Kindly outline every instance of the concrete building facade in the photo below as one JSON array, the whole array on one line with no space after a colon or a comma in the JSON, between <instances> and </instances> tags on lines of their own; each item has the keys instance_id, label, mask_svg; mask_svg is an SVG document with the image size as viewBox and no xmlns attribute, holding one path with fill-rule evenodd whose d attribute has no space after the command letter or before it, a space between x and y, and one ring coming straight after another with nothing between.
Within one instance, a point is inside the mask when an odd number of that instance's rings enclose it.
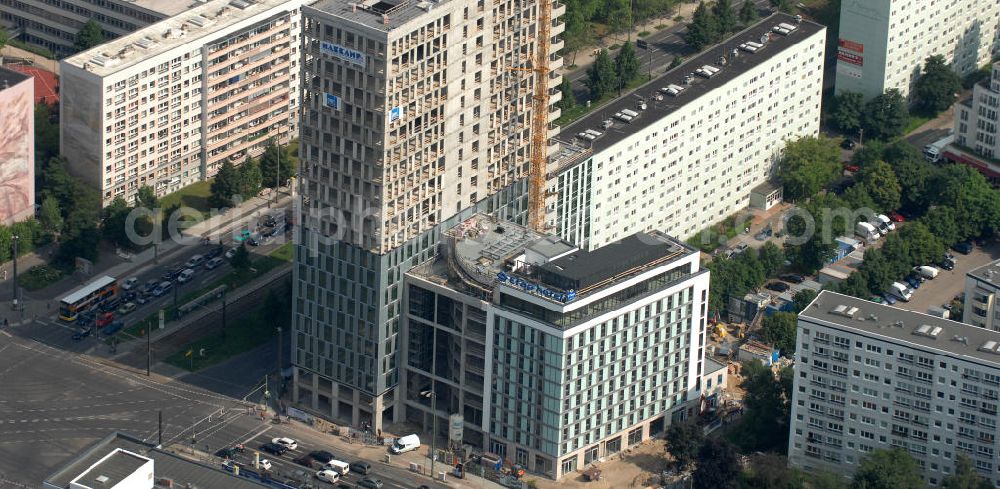
<instances>
[{"instance_id":1,"label":"concrete building facade","mask_svg":"<svg viewBox=\"0 0 1000 489\"><path fill-rule=\"evenodd\" d=\"M101 27L106 39L111 39L126 35L149 25L181 13L205 2L198 0L0 0L0 25L5 25L19 40L48 49L60 57L70 55L76 52L74 44L78 31L90 20L96 21Z\"/></svg>"},{"instance_id":2,"label":"concrete building facade","mask_svg":"<svg viewBox=\"0 0 1000 489\"><path fill-rule=\"evenodd\" d=\"M698 252L660 233L639 233L589 253L565 242L492 217L477 214L444 233L439 256L410 270L405 277L402 354L404 392L396 401L406 420L431 432L437 416L437 439L449 439L449 421L459 414L464 424L459 442L495 454L534 473L558 479L664 432L671 422L691 416L700 399L709 272L700 268Z\"/></svg>"},{"instance_id":3,"label":"concrete building facade","mask_svg":"<svg viewBox=\"0 0 1000 489\"><path fill-rule=\"evenodd\" d=\"M531 146L532 89L536 72L526 70L535 54L538 2L453 0L434 2L367 1L355 3L323 0L304 8L302 137L301 144L302 244L297 248L294 297L292 362L295 366L294 401L320 415L380 428L383 417L392 418L399 373L398 334L403 272L433 255L441 226L457 215L478 209L516 220L524 219L527 169ZM553 2L552 52L559 51L565 6ZM562 59L553 55L549 68L557 69ZM556 88L561 78L553 73L549 83ZM550 121L560 114L550 109Z\"/></svg>"},{"instance_id":4,"label":"concrete building facade","mask_svg":"<svg viewBox=\"0 0 1000 489\"><path fill-rule=\"evenodd\" d=\"M913 312L823 290L799 316L789 444L789 464L807 470L825 469L850 477L864 456L875 449L902 448L914 456L929 487L939 486L947 475L954 473L957 456L962 453L970 458L976 471L993 485L1000 485L1000 469L997 462L997 412L1000 396L1000 333L920 313Z\"/></svg>"},{"instance_id":5,"label":"concrete building facade","mask_svg":"<svg viewBox=\"0 0 1000 489\"><path fill-rule=\"evenodd\" d=\"M962 318L964 323L994 331L1000 331L1000 308L997 303L998 295L1000 291L1000 261L995 261L967 272L965 280L965 298Z\"/></svg>"},{"instance_id":6,"label":"concrete building facade","mask_svg":"<svg viewBox=\"0 0 1000 489\"><path fill-rule=\"evenodd\" d=\"M774 14L635 91L634 96L620 99L564 128L560 153L554 158L549 179L548 221L563 239L592 250L636 232L655 229L685 239L749 206L753 189L771 179L786 140L818 134L821 98L825 27L784 14Z\"/></svg>"},{"instance_id":7,"label":"concrete building facade","mask_svg":"<svg viewBox=\"0 0 1000 489\"><path fill-rule=\"evenodd\" d=\"M61 153L68 159L70 171L100 189L104 206L120 196L131 202L140 187L151 186L159 196L213 176L226 159L238 165L249 155L260 155L268 142L285 143L298 133L300 7L306 0L262 0L257 2L212 0L172 18L61 61Z\"/></svg>"},{"instance_id":8,"label":"concrete building facade","mask_svg":"<svg viewBox=\"0 0 1000 489\"><path fill-rule=\"evenodd\" d=\"M0 119L0 223L7 225L30 218L34 216L35 193L34 94L34 81L31 77L15 71L0 67L0 107L4 116Z\"/></svg>"},{"instance_id":9,"label":"concrete building facade","mask_svg":"<svg viewBox=\"0 0 1000 489\"><path fill-rule=\"evenodd\" d=\"M837 92L848 91L860 92L868 99L876 96L891 88L899 89L905 97L909 94L920 74L926 58L933 55L942 55L957 73L963 76L990 62L992 57L1000 48L998 29L1000 22L1000 4L975 0L844 0L841 5L835 88Z\"/></svg>"},{"instance_id":10,"label":"concrete building facade","mask_svg":"<svg viewBox=\"0 0 1000 489\"><path fill-rule=\"evenodd\" d=\"M995 185L1000 185L1000 132L998 132L998 113L1000 113L1000 61L992 64L990 78L974 85L972 96L955 104L954 143L944 150L943 155L946 159L967 165L980 172Z\"/></svg>"}]
</instances>

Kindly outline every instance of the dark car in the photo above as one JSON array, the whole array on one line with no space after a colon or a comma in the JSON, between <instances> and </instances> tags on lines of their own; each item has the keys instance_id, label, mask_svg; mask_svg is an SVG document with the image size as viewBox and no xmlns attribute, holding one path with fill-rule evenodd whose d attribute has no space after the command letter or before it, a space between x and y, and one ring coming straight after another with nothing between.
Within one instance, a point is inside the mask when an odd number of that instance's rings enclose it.
<instances>
[{"instance_id":1,"label":"dark car","mask_svg":"<svg viewBox=\"0 0 1000 489\"><path fill-rule=\"evenodd\" d=\"M785 274L780 277L784 281L797 284L801 283L805 281L805 277L801 275L797 274Z\"/></svg>"},{"instance_id":2,"label":"dark car","mask_svg":"<svg viewBox=\"0 0 1000 489\"><path fill-rule=\"evenodd\" d=\"M280 456L287 452L288 448L278 444L269 442L264 444L260 446L260 450L273 455Z\"/></svg>"},{"instance_id":3,"label":"dark car","mask_svg":"<svg viewBox=\"0 0 1000 489\"><path fill-rule=\"evenodd\" d=\"M855 148L856 144L853 140L845 138L842 142L840 146L844 149L848 150L852 150Z\"/></svg>"},{"instance_id":4,"label":"dark car","mask_svg":"<svg viewBox=\"0 0 1000 489\"><path fill-rule=\"evenodd\" d=\"M118 309L122 301L116 297L107 300L101 304L100 310L103 312L112 312Z\"/></svg>"},{"instance_id":5,"label":"dark car","mask_svg":"<svg viewBox=\"0 0 1000 489\"><path fill-rule=\"evenodd\" d=\"M973 247L972 243L967 241L963 241L955 244L952 247L952 249L966 255L971 253Z\"/></svg>"},{"instance_id":6,"label":"dark car","mask_svg":"<svg viewBox=\"0 0 1000 489\"><path fill-rule=\"evenodd\" d=\"M182 270L166 270L161 276L161 281L173 282L176 277Z\"/></svg>"},{"instance_id":7,"label":"dark car","mask_svg":"<svg viewBox=\"0 0 1000 489\"><path fill-rule=\"evenodd\" d=\"M101 334L105 336L109 336L113 335L119 331L124 328L124 322L120 321L113 321L102 329L101 330Z\"/></svg>"},{"instance_id":8,"label":"dark car","mask_svg":"<svg viewBox=\"0 0 1000 489\"><path fill-rule=\"evenodd\" d=\"M268 217L264 220L263 225L266 227L274 227L276 224L276 220L274 216L266 216Z\"/></svg>"},{"instance_id":9,"label":"dark car","mask_svg":"<svg viewBox=\"0 0 1000 489\"><path fill-rule=\"evenodd\" d=\"M783 292L787 291L791 287L787 284L782 282L771 282L764 287L773 291L779 292Z\"/></svg>"},{"instance_id":10,"label":"dark car","mask_svg":"<svg viewBox=\"0 0 1000 489\"><path fill-rule=\"evenodd\" d=\"M72 336L72 340L79 341L89 336L92 332L92 328L86 328L75 332Z\"/></svg>"},{"instance_id":11,"label":"dark car","mask_svg":"<svg viewBox=\"0 0 1000 489\"><path fill-rule=\"evenodd\" d=\"M940 268L950 271L955 269L955 262L952 260L948 260L946 259L939 263Z\"/></svg>"},{"instance_id":12,"label":"dark car","mask_svg":"<svg viewBox=\"0 0 1000 489\"><path fill-rule=\"evenodd\" d=\"M334 459L334 455L327 451L313 451L309 453L310 458L311 457L322 464L325 464L329 462Z\"/></svg>"},{"instance_id":13,"label":"dark car","mask_svg":"<svg viewBox=\"0 0 1000 489\"><path fill-rule=\"evenodd\" d=\"M371 470L372 466L370 463L363 461L357 461L350 464L349 468L351 472L357 473L363 475L367 475Z\"/></svg>"},{"instance_id":14,"label":"dark car","mask_svg":"<svg viewBox=\"0 0 1000 489\"><path fill-rule=\"evenodd\" d=\"M890 305L894 305L897 301L896 297L891 294L885 293L884 292L881 296L885 302L886 303Z\"/></svg>"},{"instance_id":15,"label":"dark car","mask_svg":"<svg viewBox=\"0 0 1000 489\"><path fill-rule=\"evenodd\" d=\"M310 455L303 455L292 460L295 464L310 468L312 468L313 464L316 459Z\"/></svg>"},{"instance_id":16,"label":"dark car","mask_svg":"<svg viewBox=\"0 0 1000 489\"><path fill-rule=\"evenodd\" d=\"M204 255L207 260L220 256L224 253L225 250L223 246L219 245L214 247L210 250Z\"/></svg>"},{"instance_id":17,"label":"dark car","mask_svg":"<svg viewBox=\"0 0 1000 489\"><path fill-rule=\"evenodd\" d=\"M226 447L222 448L215 452L215 456L223 458L231 459L235 458L235 454L243 451L235 447Z\"/></svg>"},{"instance_id":18,"label":"dark car","mask_svg":"<svg viewBox=\"0 0 1000 489\"><path fill-rule=\"evenodd\" d=\"M260 239L262 239L258 236L252 236L248 238L247 237L246 243L250 245L255 247L260 245Z\"/></svg>"},{"instance_id":19,"label":"dark car","mask_svg":"<svg viewBox=\"0 0 1000 489\"><path fill-rule=\"evenodd\" d=\"M920 287L921 281L916 277L911 275L906 277L905 277L904 281L913 289L917 289Z\"/></svg>"},{"instance_id":20,"label":"dark car","mask_svg":"<svg viewBox=\"0 0 1000 489\"><path fill-rule=\"evenodd\" d=\"M273 227L268 227L261 231L261 236L266 238L275 236L277 234L277 230Z\"/></svg>"},{"instance_id":21,"label":"dark car","mask_svg":"<svg viewBox=\"0 0 1000 489\"><path fill-rule=\"evenodd\" d=\"M379 479L374 479L365 477L358 481L357 485L364 488L369 489L381 489L383 486L383 482Z\"/></svg>"},{"instance_id":22,"label":"dark car","mask_svg":"<svg viewBox=\"0 0 1000 489\"><path fill-rule=\"evenodd\" d=\"M151 292L161 281L162 280L154 279L150 279L145 282L144 287L144 291L147 293Z\"/></svg>"},{"instance_id":23,"label":"dark car","mask_svg":"<svg viewBox=\"0 0 1000 489\"><path fill-rule=\"evenodd\" d=\"M122 297L125 302L135 302L138 296L137 292L133 290L132 290L125 292Z\"/></svg>"}]
</instances>

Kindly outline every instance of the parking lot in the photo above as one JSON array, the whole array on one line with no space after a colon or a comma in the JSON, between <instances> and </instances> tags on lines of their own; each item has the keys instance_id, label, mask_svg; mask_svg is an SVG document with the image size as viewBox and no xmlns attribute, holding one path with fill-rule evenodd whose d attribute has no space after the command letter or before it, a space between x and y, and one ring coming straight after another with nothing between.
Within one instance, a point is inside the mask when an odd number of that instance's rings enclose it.
<instances>
[{"instance_id":1,"label":"parking lot","mask_svg":"<svg viewBox=\"0 0 1000 489\"><path fill-rule=\"evenodd\" d=\"M970 254L965 255L952 251L956 258L956 268L951 271L940 269L939 275L934 279L923 282L920 288L914 291L912 298L909 302L898 301L894 306L917 312L926 313L930 307L940 306L948 303L957 295L964 291L966 272L989 263L1000 258L1000 243L992 242L983 247L976 246Z\"/></svg>"}]
</instances>

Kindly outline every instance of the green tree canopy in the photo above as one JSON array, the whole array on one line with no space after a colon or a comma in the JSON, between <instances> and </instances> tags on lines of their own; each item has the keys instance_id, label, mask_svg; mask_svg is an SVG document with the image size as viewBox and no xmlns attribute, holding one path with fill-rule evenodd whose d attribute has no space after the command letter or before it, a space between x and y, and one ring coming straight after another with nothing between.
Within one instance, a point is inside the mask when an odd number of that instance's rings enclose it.
<instances>
[{"instance_id":1,"label":"green tree canopy","mask_svg":"<svg viewBox=\"0 0 1000 489\"><path fill-rule=\"evenodd\" d=\"M765 276L774 276L781 268L785 260L785 256L783 250L773 243L768 241L758 249L758 258L761 264Z\"/></svg>"},{"instance_id":2,"label":"green tree canopy","mask_svg":"<svg viewBox=\"0 0 1000 489\"><path fill-rule=\"evenodd\" d=\"M569 78L564 76L559 88L561 93L562 97L558 103L559 108L564 111L568 111L576 106L576 102L573 90L572 83Z\"/></svg>"},{"instance_id":3,"label":"green tree canopy","mask_svg":"<svg viewBox=\"0 0 1000 489\"><path fill-rule=\"evenodd\" d=\"M764 318L762 325L764 340L779 349L783 355L789 356L795 352L797 318L797 314L785 312L777 312Z\"/></svg>"},{"instance_id":4,"label":"green tree canopy","mask_svg":"<svg viewBox=\"0 0 1000 489\"><path fill-rule=\"evenodd\" d=\"M259 194L262 188L262 174L261 169L257 161L248 155L245 161L238 169L240 184L240 194L248 199Z\"/></svg>"},{"instance_id":5,"label":"green tree canopy","mask_svg":"<svg viewBox=\"0 0 1000 489\"><path fill-rule=\"evenodd\" d=\"M705 439L703 428L693 421L687 422L676 422L671 424L666 433L666 450L676 459L678 464L682 467L687 467L696 459L699 451Z\"/></svg>"},{"instance_id":6,"label":"green tree canopy","mask_svg":"<svg viewBox=\"0 0 1000 489\"><path fill-rule=\"evenodd\" d=\"M692 17L692 22L688 24L684 36L685 42L696 51L700 51L705 47L719 41L722 36L722 31L718 20L710 11L707 5L701 0Z\"/></svg>"},{"instance_id":7,"label":"green tree canopy","mask_svg":"<svg viewBox=\"0 0 1000 489\"><path fill-rule=\"evenodd\" d=\"M242 184L238 170L227 158L221 166L215 176L211 184L209 201L212 206L218 208L223 208L232 207L233 203L233 197L240 194Z\"/></svg>"},{"instance_id":8,"label":"green tree canopy","mask_svg":"<svg viewBox=\"0 0 1000 489\"><path fill-rule=\"evenodd\" d=\"M260 172L262 176L262 186L265 188L276 188L276 185L281 186L285 184L294 174L294 170L291 159L285 149L269 141L265 148L264 152L260 157L259 162Z\"/></svg>"},{"instance_id":9,"label":"green tree canopy","mask_svg":"<svg viewBox=\"0 0 1000 489\"><path fill-rule=\"evenodd\" d=\"M245 243L241 243L239 247L237 248L231 261L232 268L239 270L245 270L249 269L251 262L249 252L246 247Z\"/></svg>"},{"instance_id":10,"label":"green tree canopy","mask_svg":"<svg viewBox=\"0 0 1000 489\"><path fill-rule=\"evenodd\" d=\"M619 84L619 88L623 88L637 77L641 68L641 63L637 56L634 48L632 42L625 42L619 51L615 58L615 68Z\"/></svg>"},{"instance_id":11,"label":"green tree canopy","mask_svg":"<svg viewBox=\"0 0 1000 489\"><path fill-rule=\"evenodd\" d=\"M110 205L106 207L103 211L102 233L104 238L123 248L131 248L135 245L129 240L126 228L127 217L133 208L129 206L125 199L120 196L114 199Z\"/></svg>"},{"instance_id":12,"label":"green tree canopy","mask_svg":"<svg viewBox=\"0 0 1000 489\"><path fill-rule=\"evenodd\" d=\"M862 117L862 125L868 138L886 140L901 136L909 120L909 115L905 99L897 89L888 89L886 92L875 97L866 104L864 113Z\"/></svg>"},{"instance_id":13,"label":"green tree canopy","mask_svg":"<svg viewBox=\"0 0 1000 489\"><path fill-rule=\"evenodd\" d=\"M786 142L783 155L779 163L779 177L784 187L784 197L788 200L797 201L811 197L839 176L841 172L841 166L839 162L840 152L835 139L824 137L803 136L796 140Z\"/></svg>"},{"instance_id":14,"label":"green tree canopy","mask_svg":"<svg viewBox=\"0 0 1000 489\"><path fill-rule=\"evenodd\" d=\"M759 16L756 6L751 0L744 0L739 12L739 17L740 21L744 26L748 26L754 23L758 20Z\"/></svg>"},{"instance_id":15,"label":"green tree canopy","mask_svg":"<svg viewBox=\"0 0 1000 489\"><path fill-rule=\"evenodd\" d=\"M726 33L734 31L738 26L737 14L732 4L731 0L716 0L712 6L712 12L716 19L721 33Z\"/></svg>"},{"instance_id":16,"label":"green tree canopy","mask_svg":"<svg viewBox=\"0 0 1000 489\"><path fill-rule=\"evenodd\" d=\"M633 20L631 6L629 0L605 0L606 10L605 19L612 33L622 33L632 28L633 24Z\"/></svg>"},{"instance_id":17,"label":"green tree canopy","mask_svg":"<svg viewBox=\"0 0 1000 489\"><path fill-rule=\"evenodd\" d=\"M63 223L63 218L59 206L58 200L50 194L46 194L42 200L41 208L39 212L39 220L43 230L52 235L58 237L62 231Z\"/></svg>"},{"instance_id":18,"label":"green tree canopy","mask_svg":"<svg viewBox=\"0 0 1000 489\"><path fill-rule=\"evenodd\" d=\"M798 313L805 309L815 298L817 295L817 291L810 289L803 289L793 295L794 312Z\"/></svg>"},{"instance_id":19,"label":"green tree canopy","mask_svg":"<svg viewBox=\"0 0 1000 489\"><path fill-rule=\"evenodd\" d=\"M906 450L898 448L874 450L862 459L851 484L851 489L922 489L927 486L920 478L921 470L916 461Z\"/></svg>"},{"instance_id":20,"label":"green tree canopy","mask_svg":"<svg viewBox=\"0 0 1000 489\"><path fill-rule=\"evenodd\" d=\"M862 116L864 109L864 96L861 92L844 91L834 96L830 116L830 121L832 125L845 134L856 134L861 125Z\"/></svg>"},{"instance_id":21,"label":"green tree canopy","mask_svg":"<svg viewBox=\"0 0 1000 489\"><path fill-rule=\"evenodd\" d=\"M771 5L777 10L783 12L787 13L791 13L794 8L790 0L770 0Z\"/></svg>"},{"instance_id":22,"label":"green tree canopy","mask_svg":"<svg viewBox=\"0 0 1000 489\"><path fill-rule=\"evenodd\" d=\"M858 271L862 274L868 287L868 291L872 294L879 294L887 290L892 282L897 278L894 265L884 254L882 249L869 249L865 251L864 261Z\"/></svg>"},{"instance_id":23,"label":"green tree canopy","mask_svg":"<svg viewBox=\"0 0 1000 489\"><path fill-rule=\"evenodd\" d=\"M34 121L35 119L35 154L36 162L45 162L59 155L59 126L55 121L57 116L53 112L53 108L46 104L35 104Z\"/></svg>"},{"instance_id":24,"label":"green tree canopy","mask_svg":"<svg viewBox=\"0 0 1000 489\"><path fill-rule=\"evenodd\" d=\"M159 201L153 188L147 185L138 188L136 200L137 205L141 206L147 209L156 209L159 205Z\"/></svg>"},{"instance_id":25,"label":"green tree canopy","mask_svg":"<svg viewBox=\"0 0 1000 489\"><path fill-rule=\"evenodd\" d=\"M602 98L606 94L610 93L617 88L618 84L617 75L614 63L607 51L602 49L598 54L594 62L588 69L587 73L588 77L585 83L589 88L592 100L596 101Z\"/></svg>"},{"instance_id":26,"label":"green tree canopy","mask_svg":"<svg viewBox=\"0 0 1000 489\"><path fill-rule=\"evenodd\" d=\"M958 242L964 238L961 234L957 220L957 214L953 208L949 206L938 206L929 210L920 220L928 228L929 232L938 238L944 245L949 246Z\"/></svg>"},{"instance_id":27,"label":"green tree canopy","mask_svg":"<svg viewBox=\"0 0 1000 489\"><path fill-rule=\"evenodd\" d=\"M693 489L736 489L738 485L738 480L740 473L740 466L737 452L735 447L726 441L714 438L708 438L701 447L698 454L698 464L693 476Z\"/></svg>"},{"instance_id":28,"label":"green tree canopy","mask_svg":"<svg viewBox=\"0 0 1000 489\"><path fill-rule=\"evenodd\" d=\"M100 25L95 20L91 19L86 22L77 33L74 44L77 51L83 51L99 45L105 42L104 34Z\"/></svg>"},{"instance_id":29,"label":"green tree canopy","mask_svg":"<svg viewBox=\"0 0 1000 489\"><path fill-rule=\"evenodd\" d=\"M741 386L746 392L744 399L745 413L741 425L744 431L740 444L747 450L776 451L783 453L787 450L788 432L790 413L789 403L791 396L793 374L791 366L783 368L776 379L770 368L754 360L742 363L743 382Z\"/></svg>"},{"instance_id":30,"label":"green tree canopy","mask_svg":"<svg viewBox=\"0 0 1000 489\"><path fill-rule=\"evenodd\" d=\"M946 247L941 238L934 234L924 222L918 221L906 224L897 232L899 240L909 244L909 266L929 265L937 263L943 255Z\"/></svg>"},{"instance_id":31,"label":"green tree canopy","mask_svg":"<svg viewBox=\"0 0 1000 489\"><path fill-rule=\"evenodd\" d=\"M914 93L917 105L925 114L935 115L947 109L955 103L958 94L962 88L962 78L952 70L942 55L934 55L926 58L922 73L916 83Z\"/></svg>"},{"instance_id":32,"label":"green tree canopy","mask_svg":"<svg viewBox=\"0 0 1000 489\"><path fill-rule=\"evenodd\" d=\"M994 489L994 486L986 479L980 476L978 472L974 469L972 461L966 454L959 452L956 459L954 474L946 476L942 484L942 489Z\"/></svg>"},{"instance_id":33,"label":"green tree canopy","mask_svg":"<svg viewBox=\"0 0 1000 489\"><path fill-rule=\"evenodd\" d=\"M894 171L886 162L878 161L863 168L857 176L858 180L873 201L878 211L887 212L895 210L900 207L901 188Z\"/></svg>"}]
</instances>

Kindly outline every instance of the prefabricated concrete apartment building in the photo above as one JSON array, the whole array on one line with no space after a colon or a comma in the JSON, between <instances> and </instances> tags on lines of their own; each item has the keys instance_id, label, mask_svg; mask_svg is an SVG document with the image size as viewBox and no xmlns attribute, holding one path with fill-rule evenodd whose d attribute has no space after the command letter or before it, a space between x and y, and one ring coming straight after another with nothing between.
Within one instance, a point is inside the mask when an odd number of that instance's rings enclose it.
<instances>
[{"instance_id":1,"label":"prefabricated concrete apartment building","mask_svg":"<svg viewBox=\"0 0 1000 489\"><path fill-rule=\"evenodd\" d=\"M131 202L140 187L149 185L160 196L213 176L226 159L240 165L248 155L259 156L268 142L286 143L297 134L299 95L299 54L300 8L306 0L212 0L171 18L61 61L61 153L68 160L70 171L100 190L104 206L120 196Z\"/></svg>"}]
</instances>

